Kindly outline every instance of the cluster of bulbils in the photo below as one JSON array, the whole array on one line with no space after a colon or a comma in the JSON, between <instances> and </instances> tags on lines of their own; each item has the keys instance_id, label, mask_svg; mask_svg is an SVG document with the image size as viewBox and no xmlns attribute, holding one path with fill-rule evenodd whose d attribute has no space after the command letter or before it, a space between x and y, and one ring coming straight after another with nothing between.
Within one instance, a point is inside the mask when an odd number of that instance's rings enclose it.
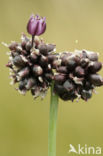
<instances>
[{"instance_id":1,"label":"cluster of bulbils","mask_svg":"<svg viewBox=\"0 0 103 156\"><path fill-rule=\"evenodd\" d=\"M86 101L92 96L92 93L95 87L103 85L103 78L98 74L97 73L102 67L102 63L100 62L98 62L98 54L96 53L85 50L81 51L76 50L75 52L65 52L60 54L59 59L60 64L56 66L56 75L54 76L55 82L55 92L64 100L72 100L72 101L77 98L81 98Z\"/></svg>"},{"instance_id":2,"label":"cluster of bulbils","mask_svg":"<svg viewBox=\"0 0 103 156\"><path fill-rule=\"evenodd\" d=\"M48 61L48 56L54 51L55 47L55 45L49 44L45 44L43 40L41 40L37 37L35 37L35 39L33 43L33 47L30 45L32 45L31 40L24 35L22 35L21 42L22 43L18 43L14 42L9 45L10 53L10 60L7 65L10 69L10 75L13 84L17 82L19 83L18 91L25 95L26 91L31 90L32 95L35 97L39 96L40 95L43 97L48 88L53 77L53 73L52 70L51 65Z\"/></svg>"},{"instance_id":3,"label":"cluster of bulbils","mask_svg":"<svg viewBox=\"0 0 103 156\"><path fill-rule=\"evenodd\" d=\"M102 67L102 63L98 61L98 54L93 52L90 52L86 50L81 51L69 52L55 53L55 45L51 44L46 44L43 40L38 38L40 37L36 37L44 33L46 29L46 19L41 17L37 15L35 17L32 15L27 25L27 29L28 33L32 35L32 39L23 34L21 38L21 43L13 42L7 46L10 50L9 57L9 61L7 65L10 69L10 76L12 80L12 84L18 83L18 88L16 88L20 93L24 94L28 91L30 90L34 98L38 97L39 96L44 97L44 96L48 89L52 84L52 81L54 81L54 92L59 95L60 98L64 100L70 100L72 101L77 98L82 98L83 100L87 100L92 97L92 93L95 87L103 85L103 78L99 75L97 73Z\"/></svg>"}]
</instances>

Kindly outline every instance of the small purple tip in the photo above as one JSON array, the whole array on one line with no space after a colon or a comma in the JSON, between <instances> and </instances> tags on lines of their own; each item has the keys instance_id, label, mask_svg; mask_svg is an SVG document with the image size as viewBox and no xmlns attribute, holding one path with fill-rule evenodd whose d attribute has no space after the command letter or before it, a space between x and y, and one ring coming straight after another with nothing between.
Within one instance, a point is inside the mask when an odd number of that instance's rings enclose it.
<instances>
[{"instance_id":1,"label":"small purple tip","mask_svg":"<svg viewBox=\"0 0 103 156\"><path fill-rule=\"evenodd\" d=\"M27 29L28 33L32 35L33 36L37 35L38 36L44 33L46 29L46 18L45 17L41 17L38 15L35 16L35 18L33 14L32 14L29 20L27 25Z\"/></svg>"}]
</instances>

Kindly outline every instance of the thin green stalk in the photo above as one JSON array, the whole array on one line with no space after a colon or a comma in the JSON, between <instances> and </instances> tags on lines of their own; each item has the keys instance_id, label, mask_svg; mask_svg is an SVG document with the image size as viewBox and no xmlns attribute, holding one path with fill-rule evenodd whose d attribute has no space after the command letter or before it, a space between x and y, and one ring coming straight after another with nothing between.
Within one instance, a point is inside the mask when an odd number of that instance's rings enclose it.
<instances>
[{"instance_id":1,"label":"thin green stalk","mask_svg":"<svg viewBox=\"0 0 103 156\"><path fill-rule=\"evenodd\" d=\"M33 34L32 36L32 46L33 48L34 40L35 36Z\"/></svg>"},{"instance_id":2,"label":"thin green stalk","mask_svg":"<svg viewBox=\"0 0 103 156\"><path fill-rule=\"evenodd\" d=\"M51 89L51 95L50 110L49 124L49 128L48 143L48 156L56 156L56 123L57 119L58 107L58 95L57 95L53 92L54 84L53 82Z\"/></svg>"}]
</instances>

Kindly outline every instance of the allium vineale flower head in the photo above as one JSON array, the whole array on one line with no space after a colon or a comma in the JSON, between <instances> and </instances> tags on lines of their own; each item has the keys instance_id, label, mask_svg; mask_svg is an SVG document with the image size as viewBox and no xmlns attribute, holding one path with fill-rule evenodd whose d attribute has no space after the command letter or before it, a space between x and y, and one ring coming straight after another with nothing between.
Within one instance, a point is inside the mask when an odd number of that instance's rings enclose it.
<instances>
[{"instance_id":1,"label":"allium vineale flower head","mask_svg":"<svg viewBox=\"0 0 103 156\"><path fill-rule=\"evenodd\" d=\"M88 99L92 97L92 93L95 87L99 87L99 86L103 85L103 78L97 73L102 67L102 63L100 62L98 62L98 55L97 53L85 50L81 51L76 50L75 52L66 52L59 54L59 58L58 56L57 59L52 62L52 64L55 64L56 72L55 77L54 75L55 85L55 89L54 87L55 92L59 95L61 99L66 100L72 100L72 101L77 98L77 97L87 101Z\"/></svg>"},{"instance_id":2,"label":"allium vineale flower head","mask_svg":"<svg viewBox=\"0 0 103 156\"><path fill-rule=\"evenodd\" d=\"M27 29L28 33L32 35L32 39L23 34L21 38L21 43L13 42L9 45L8 46L10 53L9 61L7 65L10 69L10 75L13 84L18 83L18 87L17 89L20 93L25 94L29 89L34 97L38 97L40 95L43 97L51 84L52 80L54 81L54 90L56 94L58 94L61 99L66 100L72 100L72 101L77 98L81 98L86 101L90 98L91 98L93 90L95 89L95 87L103 85L103 78L97 73L102 67L102 63L98 61L98 54L94 52L91 52L86 50L80 51L76 50L75 52L70 52L54 53L55 49L55 45L51 44L46 44L43 39L38 39L40 38L36 37L44 33L46 29L46 21L45 17L41 17L37 15L36 16L32 15L29 20L27 25Z\"/></svg>"}]
</instances>

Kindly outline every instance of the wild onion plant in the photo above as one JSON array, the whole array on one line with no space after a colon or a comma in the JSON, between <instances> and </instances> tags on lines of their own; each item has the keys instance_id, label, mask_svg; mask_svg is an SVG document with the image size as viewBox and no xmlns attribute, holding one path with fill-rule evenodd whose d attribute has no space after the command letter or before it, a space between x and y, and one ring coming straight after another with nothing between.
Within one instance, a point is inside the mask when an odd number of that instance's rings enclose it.
<instances>
[{"instance_id":1,"label":"wild onion plant","mask_svg":"<svg viewBox=\"0 0 103 156\"><path fill-rule=\"evenodd\" d=\"M63 101L69 100L73 101L80 98L86 101L92 97L92 94L95 88L103 85L103 78L97 73L102 67L102 63L98 61L98 53L92 52L85 50L80 51L79 49L74 52L69 52L55 53L55 44L46 44L42 38L41 40L38 36L44 33L46 29L46 19L37 15L36 16L32 15L29 20L27 25L27 29L28 33L33 36L30 38L23 34L22 34L20 43L14 42L6 46L10 49L9 57L9 61L6 66L10 68L10 77L12 81L12 84L18 83L18 87L17 89L20 93L24 94L28 91L30 91L34 98L41 96L43 98L45 97L45 93L47 92L49 87L51 87L51 91L50 114L49 124L48 143L48 156L56 156L56 124L58 108L58 104L59 96Z\"/></svg>"}]
</instances>

